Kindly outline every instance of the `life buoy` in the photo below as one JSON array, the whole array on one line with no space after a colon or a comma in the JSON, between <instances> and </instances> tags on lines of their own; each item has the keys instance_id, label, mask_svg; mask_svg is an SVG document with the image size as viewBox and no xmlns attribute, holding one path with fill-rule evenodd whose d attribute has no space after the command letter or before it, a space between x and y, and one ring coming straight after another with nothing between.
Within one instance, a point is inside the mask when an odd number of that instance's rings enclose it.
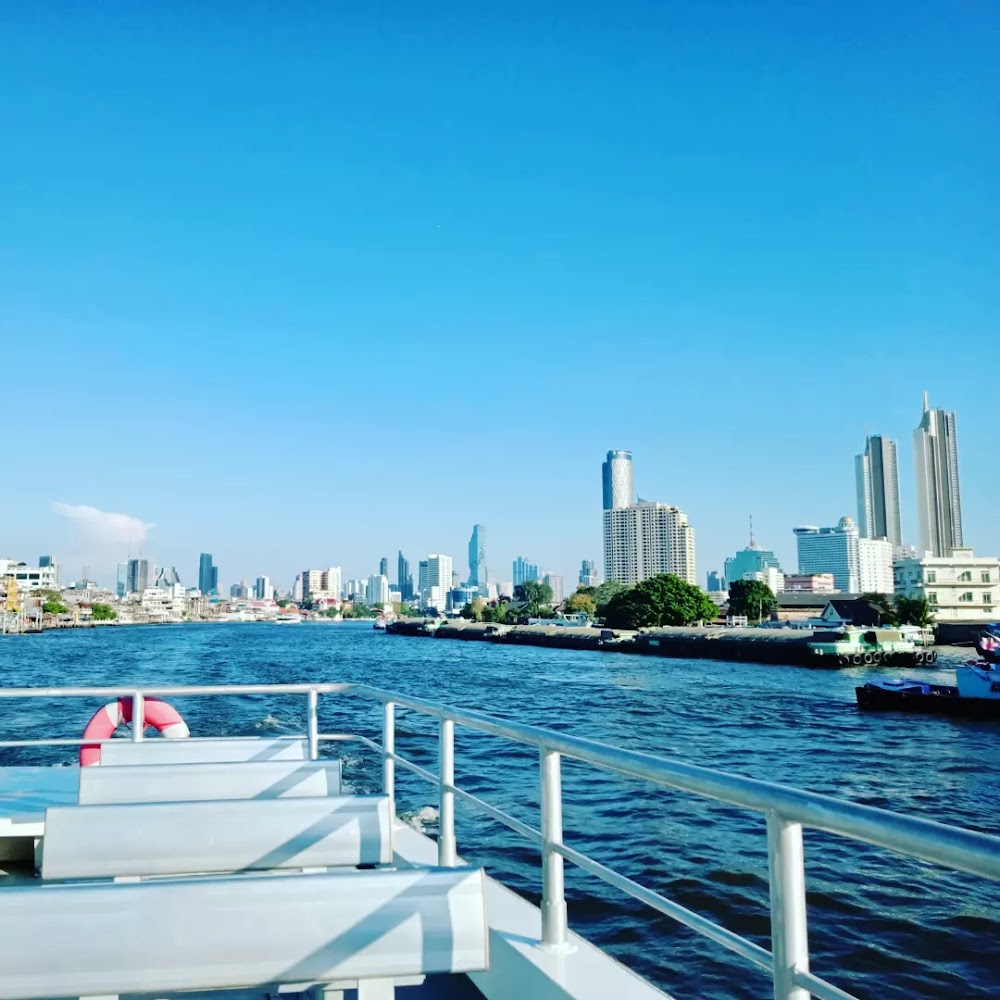
<instances>
[{"instance_id":1,"label":"life buoy","mask_svg":"<svg viewBox=\"0 0 1000 1000\"><path fill-rule=\"evenodd\" d=\"M107 739L111 737L120 724L132 722L132 698L124 697L106 704L91 716L83 734L84 738ZM187 738L190 734L187 726L180 714L170 704L154 698L145 698L143 706L144 725L155 727L163 737L173 739ZM83 744L80 750L80 766L92 766L100 763L101 749L100 744Z\"/></svg>"}]
</instances>

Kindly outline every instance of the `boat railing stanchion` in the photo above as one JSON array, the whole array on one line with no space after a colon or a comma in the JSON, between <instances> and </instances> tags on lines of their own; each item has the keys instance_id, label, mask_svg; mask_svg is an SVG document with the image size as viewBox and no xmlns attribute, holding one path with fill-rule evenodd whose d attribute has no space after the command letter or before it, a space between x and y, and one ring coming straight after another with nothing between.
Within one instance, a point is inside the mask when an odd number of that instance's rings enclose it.
<instances>
[{"instance_id":1,"label":"boat railing stanchion","mask_svg":"<svg viewBox=\"0 0 1000 1000\"><path fill-rule=\"evenodd\" d=\"M541 790L542 861L542 947L559 951L569 951L567 909L564 893L564 859L555 849L563 844L563 830L561 780L561 754L543 747L540 752Z\"/></svg>"},{"instance_id":2,"label":"boat railing stanchion","mask_svg":"<svg viewBox=\"0 0 1000 1000\"><path fill-rule=\"evenodd\" d=\"M307 694L307 731L309 760L318 760L318 691L314 688L310 688Z\"/></svg>"},{"instance_id":3,"label":"boat railing stanchion","mask_svg":"<svg viewBox=\"0 0 1000 1000\"><path fill-rule=\"evenodd\" d=\"M442 867L454 867L457 863L457 852L454 815L454 793L450 790L454 785L454 722L450 719L442 718L440 724L439 757L439 818L438 865Z\"/></svg>"},{"instance_id":4,"label":"boat railing stanchion","mask_svg":"<svg viewBox=\"0 0 1000 1000\"><path fill-rule=\"evenodd\" d=\"M132 742L141 742L143 739L143 732L145 723L144 700L144 694L140 691L134 691L132 698L132 731L131 736Z\"/></svg>"},{"instance_id":5,"label":"boat railing stanchion","mask_svg":"<svg viewBox=\"0 0 1000 1000\"><path fill-rule=\"evenodd\" d=\"M391 758L395 751L395 704L388 700L383 706L382 762L383 794L389 798L389 807L390 821L395 820L395 761Z\"/></svg>"},{"instance_id":6,"label":"boat railing stanchion","mask_svg":"<svg viewBox=\"0 0 1000 1000\"><path fill-rule=\"evenodd\" d=\"M767 830L774 995L775 1000L809 1000L810 994L808 990L795 984L795 973L809 972L809 961L805 885L803 837L801 824L785 820L776 811L767 813Z\"/></svg>"}]
</instances>

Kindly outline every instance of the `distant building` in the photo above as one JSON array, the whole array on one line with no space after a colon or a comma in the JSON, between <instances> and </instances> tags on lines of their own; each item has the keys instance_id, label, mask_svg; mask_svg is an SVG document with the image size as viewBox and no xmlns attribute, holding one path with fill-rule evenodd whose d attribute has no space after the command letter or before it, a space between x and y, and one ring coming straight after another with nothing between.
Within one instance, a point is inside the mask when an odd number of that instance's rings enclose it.
<instances>
[{"instance_id":1,"label":"distant building","mask_svg":"<svg viewBox=\"0 0 1000 1000\"><path fill-rule=\"evenodd\" d=\"M231 585L230 590L230 599L247 599L249 596L249 589L245 580L242 580L238 583Z\"/></svg>"},{"instance_id":2,"label":"distant building","mask_svg":"<svg viewBox=\"0 0 1000 1000\"><path fill-rule=\"evenodd\" d=\"M726 558L724 565L724 578L730 583L735 580L745 579L748 574L762 573L769 569L773 569L781 573L780 563L773 551L760 548L751 540L751 546L738 551L733 557Z\"/></svg>"},{"instance_id":3,"label":"distant building","mask_svg":"<svg viewBox=\"0 0 1000 1000\"><path fill-rule=\"evenodd\" d=\"M497 599L504 598L509 599L513 597L514 589L513 581L501 581L496 584L497 594Z\"/></svg>"},{"instance_id":4,"label":"distant building","mask_svg":"<svg viewBox=\"0 0 1000 1000\"><path fill-rule=\"evenodd\" d=\"M344 599L351 601L359 601L364 602L367 595L367 582L359 579L350 579L343 585L342 592Z\"/></svg>"},{"instance_id":5,"label":"distant building","mask_svg":"<svg viewBox=\"0 0 1000 1000\"><path fill-rule=\"evenodd\" d=\"M631 451L614 450L607 452L607 457L602 466L603 510L624 508L634 505L636 497L634 485L632 455Z\"/></svg>"},{"instance_id":6,"label":"distant building","mask_svg":"<svg viewBox=\"0 0 1000 1000\"><path fill-rule=\"evenodd\" d=\"M950 556L952 550L963 546L963 534L958 465L956 421L954 412L929 408L928 395L924 393L923 415L919 426L914 433L914 449L916 472L917 502L921 553L929 553L937 557Z\"/></svg>"},{"instance_id":7,"label":"distant building","mask_svg":"<svg viewBox=\"0 0 1000 1000\"><path fill-rule=\"evenodd\" d=\"M518 556L513 563L513 585L515 588L526 582L539 580L539 568L537 564L530 563L522 556Z\"/></svg>"},{"instance_id":8,"label":"distant building","mask_svg":"<svg viewBox=\"0 0 1000 1000\"><path fill-rule=\"evenodd\" d=\"M406 601L412 600L414 596L414 591L413 578L410 572L409 565L401 550L399 550L397 561L397 583L401 596L401 600Z\"/></svg>"},{"instance_id":9,"label":"distant building","mask_svg":"<svg viewBox=\"0 0 1000 1000\"><path fill-rule=\"evenodd\" d=\"M947 556L927 556L897 561L895 565L895 593L902 596L926 598L938 621L995 621L1000 613L1000 561L994 557L976 557L971 548L956 548Z\"/></svg>"},{"instance_id":10,"label":"distant building","mask_svg":"<svg viewBox=\"0 0 1000 1000\"><path fill-rule=\"evenodd\" d=\"M127 593L127 584L128 562L117 564L116 571L116 579L115 596L122 599Z\"/></svg>"},{"instance_id":11,"label":"distant building","mask_svg":"<svg viewBox=\"0 0 1000 1000\"><path fill-rule=\"evenodd\" d=\"M258 576L256 580L254 588L254 596L256 600L265 601L269 601L273 599L274 593L273 587L268 576Z\"/></svg>"},{"instance_id":12,"label":"distant building","mask_svg":"<svg viewBox=\"0 0 1000 1000\"><path fill-rule=\"evenodd\" d=\"M452 588L448 593L447 598L447 610L457 613L480 597L479 587L472 587L470 584L463 587Z\"/></svg>"},{"instance_id":13,"label":"distant building","mask_svg":"<svg viewBox=\"0 0 1000 1000\"><path fill-rule=\"evenodd\" d=\"M797 542L799 574L832 573L837 590L857 594L860 580L858 562L858 530L851 516L842 517L836 527L821 528L810 525L793 529Z\"/></svg>"},{"instance_id":14,"label":"distant building","mask_svg":"<svg viewBox=\"0 0 1000 1000\"><path fill-rule=\"evenodd\" d=\"M175 567L162 567L155 573L155 587L163 589L168 589L181 582L179 575Z\"/></svg>"},{"instance_id":15,"label":"distant building","mask_svg":"<svg viewBox=\"0 0 1000 1000\"><path fill-rule=\"evenodd\" d=\"M129 559L127 566L127 581L126 585L127 593L134 594L140 594L150 587L149 568L149 562L145 559Z\"/></svg>"},{"instance_id":16,"label":"distant building","mask_svg":"<svg viewBox=\"0 0 1000 1000\"><path fill-rule=\"evenodd\" d=\"M428 607L434 607L441 611L446 610L446 599L448 591L452 589L453 560L451 556L442 554L429 554L426 561L421 561L421 569L424 575L421 585L420 602Z\"/></svg>"},{"instance_id":17,"label":"distant building","mask_svg":"<svg viewBox=\"0 0 1000 1000\"><path fill-rule=\"evenodd\" d=\"M0 559L0 581L13 575L18 591L46 590L58 589L58 582L57 567L53 562L46 566L31 567L24 563L9 559Z\"/></svg>"},{"instance_id":18,"label":"distant building","mask_svg":"<svg viewBox=\"0 0 1000 1000\"><path fill-rule=\"evenodd\" d=\"M752 580L763 582L771 591L774 595L784 590L784 575L781 570L773 566L767 566L763 570L746 573L741 579L746 580Z\"/></svg>"},{"instance_id":19,"label":"distant building","mask_svg":"<svg viewBox=\"0 0 1000 1000\"><path fill-rule=\"evenodd\" d=\"M836 588L833 573L819 573L818 574L792 575L786 574L784 578L784 593L809 593L818 594L835 592Z\"/></svg>"},{"instance_id":20,"label":"distant building","mask_svg":"<svg viewBox=\"0 0 1000 1000\"><path fill-rule=\"evenodd\" d=\"M380 559L379 570L379 574L386 577L388 580L388 557L383 557Z\"/></svg>"},{"instance_id":21,"label":"distant building","mask_svg":"<svg viewBox=\"0 0 1000 1000\"><path fill-rule=\"evenodd\" d=\"M894 546L902 546L896 443L879 435L867 437L864 452L855 458L859 536L863 538L886 538Z\"/></svg>"},{"instance_id":22,"label":"distant building","mask_svg":"<svg viewBox=\"0 0 1000 1000\"><path fill-rule=\"evenodd\" d=\"M563 577L556 573L549 571L544 574L542 582L550 587L552 594L552 605L555 606L561 603L564 599L564 584Z\"/></svg>"},{"instance_id":23,"label":"distant building","mask_svg":"<svg viewBox=\"0 0 1000 1000\"><path fill-rule=\"evenodd\" d=\"M39 555L38 566L40 568L47 568L55 564L51 555ZM86 576L90 574L83 574Z\"/></svg>"},{"instance_id":24,"label":"distant building","mask_svg":"<svg viewBox=\"0 0 1000 1000\"><path fill-rule=\"evenodd\" d=\"M341 594L342 574L341 567L330 567L323 570L316 569L304 570L301 575L302 591L302 600L308 602L322 599L333 600L339 599Z\"/></svg>"},{"instance_id":25,"label":"distant building","mask_svg":"<svg viewBox=\"0 0 1000 1000\"><path fill-rule=\"evenodd\" d=\"M710 593L722 592L727 590L725 578L716 571L708 571L707 578L707 591Z\"/></svg>"},{"instance_id":26,"label":"distant building","mask_svg":"<svg viewBox=\"0 0 1000 1000\"><path fill-rule=\"evenodd\" d=\"M579 586L590 587L595 587L600 585L600 576L593 561L583 559L578 579Z\"/></svg>"},{"instance_id":27,"label":"distant building","mask_svg":"<svg viewBox=\"0 0 1000 1000\"><path fill-rule=\"evenodd\" d=\"M476 524L473 528L468 547L469 563L469 575L468 582L470 586L482 590L486 587L488 580L485 543L486 537L486 528L482 525Z\"/></svg>"},{"instance_id":28,"label":"distant building","mask_svg":"<svg viewBox=\"0 0 1000 1000\"><path fill-rule=\"evenodd\" d=\"M198 588L204 595L218 595L218 569L214 566L212 554L207 553L201 553L199 561Z\"/></svg>"},{"instance_id":29,"label":"distant building","mask_svg":"<svg viewBox=\"0 0 1000 1000\"><path fill-rule=\"evenodd\" d=\"M386 575L380 573L369 577L367 583L365 595L365 603L372 607L379 607L388 603L390 599L390 591L388 579ZM387 563L388 560L382 560Z\"/></svg>"},{"instance_id":30,"label":"distant building","mask_svg":"<svg viewBox=\"0 0 1000 1000\"><path fill-rule=\"evenodd\" d=\"M885 538L858 538L858 561L859 591L863 594L873 593L892 594L894 589L893 544Z\"/></svg>"},{"instance_id":31,"label":"distant building","mask_svg":"<svg viewBox=\"0 0 1000 1000\"><path fill-rule=\"evenodd\" d=\"M675 506L649 501L643 501L633 506L603 510L606 580L632 585L659 574L671 573L696 586L695 551L695 534L686 515Z\"/></svg>"},{"instance_id":32,"label":"distant building","mask_svg":"<svg viewBox=\"0 0 1000 1000\"><path fill-rule=\"evenodd\" d=\"M297 603L303 601L303 584L301 575L297 575L293 584L292 593L292 600Z\"/></svg>"}]
</instances>

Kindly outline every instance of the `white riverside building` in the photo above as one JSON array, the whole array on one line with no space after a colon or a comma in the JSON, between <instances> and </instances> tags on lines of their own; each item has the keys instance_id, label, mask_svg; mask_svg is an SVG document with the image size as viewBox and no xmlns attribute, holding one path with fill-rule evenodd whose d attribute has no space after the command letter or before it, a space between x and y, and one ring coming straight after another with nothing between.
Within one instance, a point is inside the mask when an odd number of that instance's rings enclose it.
<instances>
[{"instance_id":1,"label":"white riverside building","mask_svg":"<svg viewBox=\"0 0 1000 1000\"><path fill-rule=\"evenodd\" d=\"M451 556L442 554L429 554L426 560L421 560L419 568L420 598L424 606L437 608L441 611L445 610L447 593L452 589L453 560Z\"/></svg>"},{"instance_id":2,"label":"white riverside building","mask_svg":"<svg viewBox=\"0 0 1000 1000\"><path fill-rule=\"evenodd\" d=\"M928 394L924 393L923 412L920 425L914 432L914 450L918 517L920 534L919 551L928 552L936 556L950 556L953 550L963 548L963 533L958 468L957 439L955 413L929 407Z\"/></svg>"},{"instance_id":3,"label":"white riverside building","mask_svg":"<svg viewBox=\"0 0 1000 1000\"><path fill-rule=\"evenodd\" d=\"M887 539L860 538L857 525L850 516L841 517L837 526L825 528L806 526L794 529L797 542L799 575L832 574L836 590L847 593L892 593L894 588L893 565L893 546Z\"/></svg>"},{"instance_id":4,"label":"white riverside building","mask_svg":"<svg viewBox=\"0 0 1000 1000\"><path fill-rule=\"evenodd\" d=\"M686 515L677 507L657 502L644 501L624 508L604 509L603 514L605 576L606 580L632 585L659 574L671 573L696 586L695 549L695 534Z\"/></svg>"},{"instance_id":5,"label":"white riverside building","mask_svg":"<svg viewBox=\"0 0 1000 1000\"><path fill-rule=\"evenodd\" d=\"M302 570L301 578L302 594L300 598L304 601L312 601L320 599L336 600L340 598L342 586L342 567L330 567L324 570Z\"/></svg>"},{"instance_id":6,"label":"white riverside building","mask_svg":"<svg viewBox=\"0 0 1000 1000\"><path fill-rule=\"evenodd\" d=\"M0 559L0 580L10 577L14 577L18 591L29 591L38 589L53 590L58 589L58 565L52 562L45 566L30 566L12 559Z\"/></svg>"},{"instance_id":7,"label":"white riverside building","mask_svg":"<svg viewBox=\"0 0 1000 1000\"><path fill-rule=\"evenodd\" d=\"M390 602L390 590L388 578L382 574L369 575L365 591L366 599L365 603L371 607L380 607Z\"/></svg>"},{"instance_id":8,"label":"white riverside building","mask_svg":"<svg viewBox=\"0 0 1000 1000\"><path fill-rule=\"evenodd\" d=\"M995 621L1000 607L1000 561L995 557L976 557L971 548L954 548L949 556L928 556L898 560L895 565L895 593L900 596L926 598L933 612L936 621Z\"/></svg>"}]
</instances>

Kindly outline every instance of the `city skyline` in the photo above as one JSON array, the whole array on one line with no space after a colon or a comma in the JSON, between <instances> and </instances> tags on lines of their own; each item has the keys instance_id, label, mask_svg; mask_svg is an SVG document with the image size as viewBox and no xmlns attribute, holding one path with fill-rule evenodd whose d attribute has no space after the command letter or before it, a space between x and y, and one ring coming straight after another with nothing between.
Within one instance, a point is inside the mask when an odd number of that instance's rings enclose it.
<instances>
[{"instance_id":1,"label":"city skyline","mask_svg":"<svg viewBox=\"0 0 1000 1000\"><path fill-rule=\"evenodd\" d=\"M5 67L17 86L3 109L13 147L0 164L0 185L13 192L0 235L4 375L19 419L5 442L0 554L29 560L50 550L73 577L85 566L106 583L129 557L174 567L191 583L200 551L212 551L224 586L264 573L284 589L303 565L341 565L351 578L368 579L386 552L450 552L463 573L470 525L486 524L493 576L522 552L572 581L582 558L603 562L595 467L610 448L629 449L642 464L642 495L676 503L698 530L698 580L745 544L744 515L753 510L760 544L795 566L792 525L831 524L857 509L851 463L870 433L898 441L903 542L916 543L917 502L909 446L923 389L961 421L963 539L982 553L1000 552L994 398L970 377L994 356L1000 297L999 205L989 196L1000 145L991 110L997 44L980 8L922 5L912 18L882 7L859 19L811 5L688 7L562 8L552 15L516 1L501 11L346 13L328 4L300 17L211 6L197 20L159 5L100 15L101 52L81 43L96 29L93 12L69 5L51 17L15 4L4 22Z\"/></svg>"}]
</instances>

